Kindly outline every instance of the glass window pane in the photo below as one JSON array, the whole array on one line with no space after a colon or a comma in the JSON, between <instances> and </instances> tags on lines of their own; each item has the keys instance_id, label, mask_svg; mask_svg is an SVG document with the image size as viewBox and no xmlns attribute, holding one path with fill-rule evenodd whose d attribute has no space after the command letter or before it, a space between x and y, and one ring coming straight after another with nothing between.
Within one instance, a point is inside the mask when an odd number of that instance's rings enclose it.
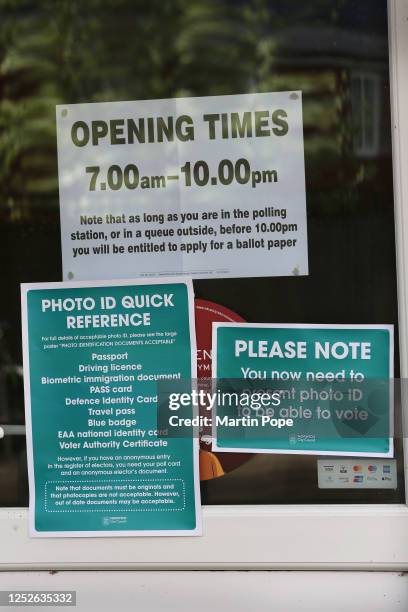
<instances>
[{"instance_id":1,"label":"glass window pane","mask_svg":"<svg viewBox=\"0 0 408 612\"><path fill-rule=\"evenodd\" d=\"M386 0L283 0L122 0L53 2L23 0L19 2L0 2L0 255L2 266L2 287L0 301L0 425L23 425L24 417L22 385L19 282L61 281L61 255L55 123L55 104L66 103L148 99L302 89L303 101L310 274L306 277L199 280L194 283L197 297L221 304L250 322L299 323L394 323L398 335L388 59L387 8ZM216 457L226 475L202 483L204 504L403 502L404 494L401 443L396 440L399 481L397 490L318 489L316 456L236 455ZM0 441L0 506L27 505L24 435L6 433ZM399 373L397 345L395 375Z\"/></svg>"}]
</instances>

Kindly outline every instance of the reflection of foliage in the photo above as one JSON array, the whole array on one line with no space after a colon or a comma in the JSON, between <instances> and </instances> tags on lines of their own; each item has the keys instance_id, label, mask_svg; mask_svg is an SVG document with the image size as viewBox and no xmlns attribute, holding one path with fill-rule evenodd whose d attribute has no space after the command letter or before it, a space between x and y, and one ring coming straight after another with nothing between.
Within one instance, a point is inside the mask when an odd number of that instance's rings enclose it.
<instances>
[{"instance_id":1,"label":"reflection of foliage","mask_svg":"<svg viewBox=\"0 0 408 612\"><path fill-rule=\"evenodd\" d=\"M355 185L370 174L361 162L352 161L348 71L335 68L329 56L325 64L318 67L288 46L289 30L310 28L314 32L343 23L346 8L352 6L354 0L316 0L312 2L255 0L0 0L0 212L9 211L13 220L47 208L58 209L55 120L55 104L64 103L159 98L186 95L209 95L299 89L303 90L306 156L309 180L325 189L339 181ZM319 63L329 50L322 49Z\"/></svg>"},{"instance_id":2,"label":"reflection of foliage","mask_svg":"<svg viewBox=\"0 0 408 612\"><path fill-rule=\"evenodd\" d=\"M10 207L13 216L30 213L37 202L40 207L50 200L55 204L57 192L54 112L56 103L154 97L161 97L174 94L174 84L170 71L175 62L169 33L177 30L178 13L174 11L172 1L132 2L125 0L71 0L10 1L0 0L2 19L0 27L0 154L2 162L0 168L0 208ZM163 23L166 27L156 27Z\"/></svg>"},{"instance_id":3,"label":"reflection of foliage","mask_svg":"<svg viewBox=\"0 0 408 612\"><path fill-rule=\"evenodd\" d=\"M184 88L191 95L209 95L242 93L250 90L256 56L256 42L245 10L240 3L228 2L194 0L183 2L184 7L180 30L177 37L176 44L180 59L180 74Z\"/></svg>"}]
</instances>

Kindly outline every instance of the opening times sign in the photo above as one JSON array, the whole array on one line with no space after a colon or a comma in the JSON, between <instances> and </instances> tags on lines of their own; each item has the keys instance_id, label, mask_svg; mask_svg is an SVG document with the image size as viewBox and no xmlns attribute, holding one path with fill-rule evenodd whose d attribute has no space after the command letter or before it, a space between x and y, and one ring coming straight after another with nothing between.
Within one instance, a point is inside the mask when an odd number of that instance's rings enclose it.
<instances>
[{"instance_id":1,"label":"opening times sign","mask_svg":"<svg viewBox=\"0 0 408 612\"><path fill-rule=\"evenodd\" d=\"M115 278L120 268L122 277L183 274L198 278L207 278L306 275L308 270L302 102L301 91L255 94L56 106L63 266L65 279Z\"/></svg>"},{"instance_id":2,"label":"opening times sign","mask_svg":"<svg viewBox=\"0 0 408 612\"><path fill-rule=\"evenodd\" d=\"M157 425L157 386L159 381L189 379L195 376L195 341L192 285L190 281L121 282L55 283L22 286L22 297L25 399L30 492L30 532L35 536L158 535L199 535L201 530L198 472L198 441L191 438L163 439Z\"/></svg>"}]
</instances>

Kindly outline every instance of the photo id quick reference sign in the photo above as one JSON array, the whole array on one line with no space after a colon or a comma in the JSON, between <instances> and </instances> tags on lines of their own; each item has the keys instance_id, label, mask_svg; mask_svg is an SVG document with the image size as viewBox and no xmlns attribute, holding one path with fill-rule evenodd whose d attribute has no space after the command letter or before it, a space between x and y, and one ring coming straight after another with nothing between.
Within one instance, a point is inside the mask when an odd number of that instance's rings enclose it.
<instances>
[{"instance_id":1,"label":"photo id quick reference sign","mask_svg":"<svg viewBox=\"0 0 408 612\"><path fill-rule=\"evenodd\" d=\"M173 439L162 437L157 425L157 386L160 381L195 378L196 363L192 281L162 279L158 281L133 281L35 284L22 286L22 306L25 397L30 494L30 533L34 536L200 535L201 527L198 470L198 441L188 437Z\"/></svg>"}]
</instances>

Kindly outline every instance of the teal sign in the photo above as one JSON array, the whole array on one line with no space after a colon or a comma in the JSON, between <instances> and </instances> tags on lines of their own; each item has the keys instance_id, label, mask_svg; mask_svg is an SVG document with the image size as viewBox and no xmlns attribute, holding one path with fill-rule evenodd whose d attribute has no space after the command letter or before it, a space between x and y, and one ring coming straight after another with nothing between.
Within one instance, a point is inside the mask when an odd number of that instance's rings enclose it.
<instances>
[{"instance_id":1,"label":"teal sign","mask_svg":"<svg viewBox=\"0 0 408 612\"><path fill-rule=\"evenodd\" d=\"M157 388L160 381L190 379L195 376L195 346L192 285L187 281L159 281L97 283L22 285L25 396L30 487L30 523L32 536L195 535L200 534L198 463L197 441L187 437L172 439L157 428Z\"/></svg>"},{"instance_id":2,"label":"teal sign","mask_svg":"<svg viewBox=\"0 0 408 612\"><path fill-rule=\"evenodd\" d=\"M213 418L214 450L226 452L256 452L372 456L392 457L393 395L393 327L385 325L285 325L220 323L214 325L213 342L213 377L217 379L217 413Z\"/></svg>"}]
</instances>

